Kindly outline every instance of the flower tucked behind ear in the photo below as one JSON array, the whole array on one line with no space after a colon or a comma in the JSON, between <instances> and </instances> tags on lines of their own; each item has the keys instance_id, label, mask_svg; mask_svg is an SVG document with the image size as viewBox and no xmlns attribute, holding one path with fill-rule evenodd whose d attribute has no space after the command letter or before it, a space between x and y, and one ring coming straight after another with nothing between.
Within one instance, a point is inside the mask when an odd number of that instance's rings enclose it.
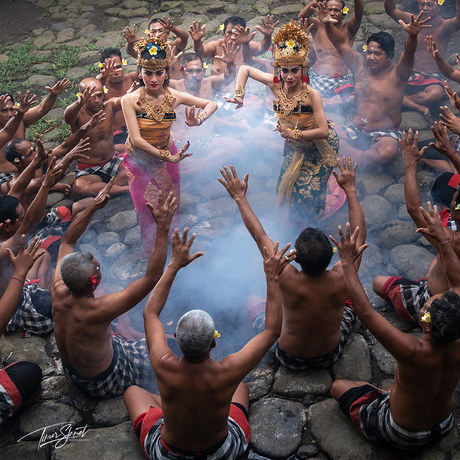
<instances>
[{"instance_id":1,"label":"flower tucked behind ear","mask_svg":"<svg viewBox=\"0 0 460 460\"><path fill-rule=\"evenodd\" d=\"M104 93L108 93L108 88L107 90L106 86L103 86L103 91Z\"/></svg>"},{"instance_id":2,"label":"flower tucked behind ear","mask_svg":"<svg viewBox=\"0 0 460 460\"><path fill-rule=\"evenodd\" d=\"M224 24L221 24L220 26L220 30L224 31Z\"/></svg>"},{"instance_id":3,"label":"flower tucked behind ear","mask_svg":"<svg viewBox=\"0 0 460 460\"><path fill-rule=\"evenodd\" d=\"M438 5L442 6L444 2L444 0L438 0Z\"/></svg>"},{"instance_id":4,"label":"flower tucked behind ear","mask_svg":"<svg viewBox=\"0 0 460 460\"><path fill-rule=\"evenodd\" d=\"M99 63L99 67L102 68L103 68L104 64L103 63Z\"/></svg>"},{"instance_id":5,"label":"flower tucked behind ear","mask_svg":"<svg viewBox=\"0 0 460 460\"><path fill-rule=\"evenodd\" d=\"M216 329L214 332L214 338L219 338L221 335Z\"/></svg>"},{"instance_id":6,"label":"flower tucked behind ear","mask_svg":"<svg viewBox=\"0 0 460 460\"><path fill-rule=\"evenodd\" d=\"M92 284L90 285L95 286L98 282L97 275L92 275L94 276L89 277L88 283L86 284Z\"/></svg>"},{"instance_id":7,"label":"flower tucked behind ear","mask_svg":"<svg viewBox=\"0 0 460 460\"><path fill-rule=\"evenodd\" d=\"M337 249L338 248L334 247L332 249L334 254L337 250Z\"/></svg>"},{"instance_id":8,"label":"flower tucked behind ear","mask_svg":"<svg viewBox=\"0 0 460 460\"><path fill-rule=\"evenodd\" d=\"M363 45L363 49L366 53L368 49L367 45Z\"/></svg>"},{"instance_id":9,"label":"flower tucked behind ear","mask_svg":"<svg viewBox=\"0 0 460 460\"><path fill-rule=\"evenodd\" d=\"M127 65L127 62L124 58L122 61L122 65L125 66Z\"/></svg>"},{"instance_id":10,"label":"flower tucked behind ear","mask_svg":"<svg viewBox=\"0 0 460 460\"><path fill-rule=\"evenodd\" d=\"M81 94L80 92L76 94L77 98L79 98L79 100L82 96L82 92Z\"/></svg>"},{"instance_id":11,"label":"flower tucked behind ear","mask_svg":"<svg viewBox=\"0 0 460 460\"><path fill-rule=\"evenodd\" d=\"M431 323L431 316L429 311L426 311L422 318L421 317L421 321L428 323Z\"/></svg>"},{"instance_id":12,"label":"flower tucked behind ear","mask_svg":"<svg viewBox=\"0 0 460 460\"><path fill-rule=\"evenodd\" d=\"M348 14L349 10L349 7L348 9L345 5L342 10L343 14L346 14L344 15Z\"/></svg>"},{"instance_id":13,"label":"flower tucked behind ear","mask_svg":"<svg viewBox=\"0 0 460 460\"><path fill-rule=\"evenodd\" d=\"M203 68L206 69L208 68L208 66L204 61L203 66Z\"/></svg>"},{"instance_id":14,"label":"flower tucked behind ear","mask_svg":"<svg viewBox=\"0 0 460 460\"><path fill-rule=\"evenodd\" d=\"M457 204L458 205L454 208L456 211L460 211L460 204Z\"/></svg>"},{"instance_id":15,"label":"flower tucked behind ear","mask_svg":"<svg viewBox=\"0 0 460 460\"><path fill-rule=\"evenodd\" d=\"M149 28L148 30L147 28L144 32L145 34L149 34L150 32Z\"/></svg>"},{"instance_id":16,"label":"flower tucked behind ear","mask_svg":"<svg viewBox=\"0 0 460 460\"><path fill-rule=\"evenodd\" d=\"M15 163L19 163L20 161L20 159L16 157L17 158L14 158L13 162Z\"/></svg>"}]
</instances>

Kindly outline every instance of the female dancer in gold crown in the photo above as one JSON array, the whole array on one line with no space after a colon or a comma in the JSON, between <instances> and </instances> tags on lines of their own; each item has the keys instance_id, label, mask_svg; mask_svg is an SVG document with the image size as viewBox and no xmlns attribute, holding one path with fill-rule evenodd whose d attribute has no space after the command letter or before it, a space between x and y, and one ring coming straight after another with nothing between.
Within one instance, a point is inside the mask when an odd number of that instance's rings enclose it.
<instances>
[{"instance_id":1,"label":"female dancer in gold crown","mask_svg":"<svg viewBox=\"0 0 460 460\"><path fill-rule=\"evenodd\" d=\"M171 60L171 49L168 43L155 38L141 39L136 45L138 52L138 68L141 88L124 96L121 103L129 134L125 150L125 165L131 193L137 214L143 241L143 252L140 259L148 259L153 248L156 235L156 226L146 203L157 204L159 191L163 192L165 199L171 191L176 198L177 210L172 222L172 229L179 226L179 207L180 189L179 162L192 154L185 153L189 146L189 142L178 151L170 135L170 129L175 117L174 109L181 104L191 107L186 113L186 124L190 126L199 126L218 108L216 103L168 88L168 73Z\"/></svg>"},{"instance_id":2,"label":"female dancer in gold crown","mask_svg":"<svg viewBox=\"0 0 460 460\"><path fill-rule=\"evenodd\" d=\"M320 93L307 85L307 58L311 47L310 38L295 21L291 20L288 24L282 27L274 37L274 76L249 66L241 66L238 73L234 98L226 101L236 103L238 108L243 105L244 87L249 76L268 86L275 95L274 110L278 120L276 129L285 140L284 160L278 181L277 192L277 207L284 205L287 212L291 211L289 218L293 222L304 225L310 220L324 215L326 206L327 184L333 169L336 165L339 140L334 129L329 127L323 107Z\"/></svg>"}]
</instances>

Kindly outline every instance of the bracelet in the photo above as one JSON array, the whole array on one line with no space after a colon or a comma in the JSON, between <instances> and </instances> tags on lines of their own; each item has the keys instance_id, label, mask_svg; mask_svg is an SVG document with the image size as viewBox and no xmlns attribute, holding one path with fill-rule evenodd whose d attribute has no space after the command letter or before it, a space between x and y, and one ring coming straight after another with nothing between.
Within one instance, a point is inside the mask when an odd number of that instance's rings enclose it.
<instances>
[{"instance_id":1,"label":"bracelet","mask_svg":"<svg viewBox=\"0 0 460 460\"><path fill-rule=\"evenodd\" d=\"M438 247L439 246L450 243L450 240L447 240L447 241L440 243L438 243Z\"/></svg>"},{"instance_id":2,"label":"bracelet","mask_svg":"<svg viewBox=\"0 0 460 460\"><path fill-rule=\"evenodd\" d=\"M171 154L169 150L165 149L164 150L160 150L160 155L161 153L162 160L166 161L170 159L171 158Z\"/></svg>"},{"instance_id":3,"label":"bracelet","mask_svg":"<svg viewBox=\"0 0 460 460\"><path fill-rule=\"evenodd\" d=\"M296 128L293 130L292 131L292 138L296 140L300 139L302 136L302 131L300 129Z\"/></svg>"},{"instance_id":4,"label":"bracelet","mask_svg":"<svg viewBox=\"0 0 460 460\"><path fill-rule=\"evenodd\" d=\"M240 86L236 88L235 93L234 92L235 97L240 97L244 98L245 94L244 88Z\"/></svg>"},{"instance_id":5,"label":"bracelet","mask_svg":"<svg viewBox=\"0 0 460 460\"><path fill-rule=\"evenodd\" d=\"M26 282L24 281L26 280L22 280L16 277L13 276L10 278L21 282L22 283Z\"/></svg>"},{"instance_id":6,"label":"bracelet","mask_svg":"<svg viewBox=\"0 0 460 460\"><path fill-rule=\"evenodd\" d=\"M197 117L200 121L199 127L202 123L206 120L208 116L206 112L201 112Z\"/></svg>"}]
</instances>

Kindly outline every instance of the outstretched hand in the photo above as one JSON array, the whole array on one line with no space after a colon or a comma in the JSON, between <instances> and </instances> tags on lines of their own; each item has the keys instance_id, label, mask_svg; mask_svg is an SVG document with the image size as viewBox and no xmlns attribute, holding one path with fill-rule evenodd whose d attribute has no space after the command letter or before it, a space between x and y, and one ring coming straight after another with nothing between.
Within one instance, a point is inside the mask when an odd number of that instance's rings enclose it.
<instances>
[{"instance_id":1,"label":"outstretched hand","mask_svg":"<svg viewBox=\"0 0 460 460\"><path fill-rule=\"evenodd\" d=\"M312 6L312 10L316 13L318 20L325 24L328 23L337 23L338 21L330 16L327 6L327 4L328 3L320 1L313 5Z\"/></svg>"},{"instance_id":2,"label":"outstretched hand","mask_svg":"<svg viewBox=\"0 0 460 460\"><path fill-rule=\"evenodd\" d=\"M440 54L434 41L432 36L428 36L425 38L425 42L426 48L429 54L435 59L440 57Z\"/></svg>"},{"instance_id":3,"label":"outstretched hand","mask_svg":"<svg viewBox=\"0 0 460 460\"><path fill-rule=\"evenodd\" d=\"M226 166L219 170L224 180L220 178L217 179L226 189L230 196L235 200L245 197L248 186L248 179L249 175L247 173L244 177L244 182L241 182L233 165L230 165L231 173Z\"/></svg>"},{"instance_id":4,"label":"outstretched hand","mask_svg":"<svg viewBox=\"0 0 460 460\"><path fill-rule=\"evenodd\" d=\"M460 119L454 115L450 109L446 106L441 106L440 108L443 113L439 115L444 125L451 131L457 134L460 134Z\"/></svg>"},{"instance_id":5,"label":"outstretched hand","mask_svg":"<svg viewBox=\"0 0 460 460\"><path fill-rule=\"evenodd\" d=\"M262 15L261 20L262 26L255 25L255 29L262 33L264 35L268 36L272 35L276 26L279 22L279 20L274 23L274 19L273 15L268 14L266 18L266 20Z\"/></svg>"},{"instance_id":6,"label":"outstretched hand","mask_svg":"<svg viewBox=\"0 0 460 460\"><path fill-rule=\"evenodd\" d=\"M43 163L48 161L50 152L45 149L40 137L41 136L37 133L36 132L34 137L37 148L37 150L36 159L43 164Z\"/></svg>"},{"instance_id":7,"label":"outstretched hand","mask_svg":"<svg viewBox=\"0 0 460 460\"><path fill-rule=\"evenodd\" d=\"M85 155L85 152L91 151L90 138L88 137L84 139L80 139L78 143L71 151L66 154L64 158L68 160L78 160L82 163L82 160L89 160L89 157Z\"/></svg>"},{"instance_id":8,"label":"outstretched hand","mask_svg":"<svg viewBox=\"0 0 460 460\"><path fill-rule=\"evenodd\" d=\"M417 35L422 29L427 28L431 28L431 25L425 25L432 17L425 18L427 19L421 20L423 13L424 12L420 12L415 18L411 13L410 22L407 24L401 19L398 21L399 23L409 35Z\"/></svg>"},{"instance_id":9,"label":"outstretched hand","mask_svg":"<svg viewBox=\"0 0 460 460\"><path fill-rule=\"evenodd\" d=\"M428 146L432 147L440 153L448 157L448 158L453 155L458 155L451 144L450 140L448 136L447 127L441 122L434 122L434 126L430 126L436 142L437 143L431 142Z\"/></svg>"},{"instance_id":10,"label":"outstretched hand","mask_svg":"<svg viewBox=\"0 0 460 460\"><path fill-rule=\"evenodd\" d=\"M351 157L345 157L344 155L342 159L343 163L343 168L339 158L337 161L337 166L340 172L340 176L336 171L332 171L332 173L336 179L339 186L346 192L350 189L355 189L355 178L357 166L356 162L352 168Z\"/></svg>"},{"instance_id":11,"label":"outstretched hand","mask_svg":"<svg viewBox=\"0 0 460 460\"><path fill-rule=\"evenodd\" d=\"M20 103L18 107L17 108L18 113L25 113L30 109L32 105L36 103L36 96L34 95L29 99L30 92L29 89L26 93L25 97L23 99L21 92L18 92L19 100L20 98Z\"/></svg>"},{"instance_id":12,"label":"outstretched hand","mask_svg":"<svg viewBox=\"0 0 460 460\"><path fill-rule=\"evenodd\" d=\"M285 255L291 244L289 243L280 251L278 251L279 243L278 240L274 245L270 252L266 247L263 247L264 270L266 275L267 280L272 279L277 280L279 276L288 264L294 260L295 260L297 251L295 249L289 252L289 254Z\"/></svg>"},{"instance_id":13,"label":"outstretched hand","mask_svg":"<svg viewBox=\"0 0 460 460\"><path fill-rule=\"evenodd\" d=\"M205 23L203 26L199 20L198 25L194 20L192 24L190 27L189 31L188 31L193 41L198 41L202 39L204 36L206 27Z\"/></svg>"},{"instance_id":14,"label":"outstretched hand","mask_svg":"<svg viewBox=\"0 0 460 460\"><path fill-rule=\"evenodd\" d=\"M159 191L158 202L158 207L154 208L152 204L148 203L147 206L152 214L153 217L158 228L169 230L173 216L177 209L176 199L172 191L169 194L165 201L164 196L162 191Z\"/></svg>"},{"instance_id":15,"label":"outstretched hand","mask_svg":"<svg viewBox=\"0 0 460 460\"><path fill-rule=\"evenodd\" d=\"M25 249L25 234L21 235L19 251L16 257L13 253L9 248L6 249L11 263L14 267L15 271L20 272L25 277L30 269L38 258L42 256L46 251L45 249L40 249L40 247L42 242L37 235L29 245L27 249Z\"/></svg>"},{"instance_id":16,"label":"outstretched hand","mask_svg":"<svg viewBox=\"0 0 460 460\"><path fill-rule=\"evenodd\" d=\"M431 203L429 200L427 203L428 208L428 212L421 206L419 208L426 222L426 228L418 228L416 232L435 239L438 243L442 243L448 240L446 233L444 231L438 211L437 206L432 207Z\"/></svg>"},{"instance_id":17,"label":"outstretched hand","mask_svg":"<svg viewBox=\"0 0 460 460\"><path fill-rule=\"evenodd\" d=\"M115 177L112 177L111 179L98 194L93 200L93 204L96 208L96 210L101 209L107 204L110 198L110 192L115 180Z\"/></svg>"},{"instance_id":18,"label":"outstretched hand","mask_svg":"<svg viewBox=\"0 0 460 460\"><path fill-rule=\"evenodd\" d=\"M226 102L232 103L237 105L236 106L235 109L239 109L239 108L243 107L243 97L241 96L234 96L233 98L229 98L225 97Z\"/></svg>"},{"instance_id":19,"label":"outstretched hand","mask_svg":"<svg viewBox=\"0 0 460 460\"><path fill-rule=\"evenodd\" d=\"M445 79L444 85L446 94L447 94L452 105L459 111L460 111L460 99L456 92L453 92L448 83Z\"/></svg>"},{"instance_id":20,"label":"outstretched hand","mask_svg":"<svg viewBox=\"0 0 460 460\"><path fill-rule=\"evenodd\" d=\"M420 160L428 147L429 146L424 146L421 151L418 148L418 137L419 135L418 130L413 137L412 129L409 129L408 134L403 130L403 138L399 140L402 151L403 156L406 166L411 165L416 165Z\"/></svg>"},{"instance_id":21,"label":"outstretched hand","mask_svg":"<svg viewBox=\"0 0 460 460\"><path fill-rule=\"evenodd\" d=\"M369 245L364 243L359 249L356 245L359 233L359 227L356 227L352 235L351 236L351 227L349 222L347 222L346 227L346 236L344 237L342 226L339 226L338 228L340 239L340 243L334 238L330 235L329 237L334 244L336 245L342 265L348 264L354 266L355 261Z\"/></svg>"},{"instance_id":22,"label":"outstretched hand","mask_svg":"<svg viewBox=\"0 0 460 460\"><path fill-rule=\"evenodd\" d=\"M185 228L181 240L179 233L179 229L176 228L171 240L172 251L170 265L174 265L179 269L184 267L191 263L194 260L204 255L204 253L200 252L190 255L189 252L196 235L194 233L190 238L187 243L187 235L190 228Z\"/></svg>"},{"instance_id":23,"label":"outstretched hand","mask_svg":"<svg viewBox=\"0 0 460 460\"><path fill-rule=\"evenodd\" d=\"M215 54L214 59L221 61L227 64L233 64L237 56L237 54L240 48L241 47L237 46L235 42L231 42L227 44L223 43L222 46L222 53L220 56L216 55Z\"/></svg>"},{"instance_id":24,"label":"outstretched hand","mask_svg":"<svg viewBox=\"0 0 460 460\"><path fill-rule=\"evenodd\" d=\"M96 125L101 123L105 121L105 113L102 109L100 111L94 114L88 122L83 125L79 128L83 131L88 131L96 127Z\"/></svg>"},{"instance_id":25,"label":"outstretched hand","mask_svg":"<svg viewBox=\"0 0 460 460\"><path fill-rule=\"evenodd\" d=\"M59 177L62 177L63 167L61 163L56 166L56 161L57 161L56 157L51 157L48 162L48 169L45 175L44 179L41 186L49 189L54 186L54 185L59 179Z\"/></svg>"},{"instance_id":26,"label":"outstretched hand","mask_svg":"<svg viewBox=\"0 0 460 460\"><path fill-rule=\"evenodd\" d=\"M49 91L52 95L57 96L63 92L70 84L70 82L68 79L64 78L56 83L53 87L45 86L45 89Z\"/></svg>"}]
</instances>

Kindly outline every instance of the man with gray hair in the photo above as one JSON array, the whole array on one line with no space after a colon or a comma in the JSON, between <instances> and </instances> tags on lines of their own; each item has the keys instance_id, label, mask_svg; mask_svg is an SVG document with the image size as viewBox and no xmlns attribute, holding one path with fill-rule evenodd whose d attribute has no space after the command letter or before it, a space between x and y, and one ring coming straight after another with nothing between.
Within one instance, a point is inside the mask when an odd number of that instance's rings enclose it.
<instances>
[{"instance_id":1,"label":"man with gray hair","mask_svg":"<svg viewBox=\"0 0 460 460\"><path fill-rule=\"evenodd\" d=\"M96 298L95 291L101 280L101 272L99 262L89 253L73 253L74 246L85 230L94 213L105 206L109 199L109 191L115 179L112 179L85 210L80 213L72 222L61 241L52 287L52 310L55 323L55 336L65 375L74 381L82 391L96 397L110 397L121 395L132 384L147 386L153 379L145 338L135 342L128 342L118 334L111 334L111 321L135 307L149 292L161 277L167 257L168 233L172 217L176 209L176 200L171 193L165 201L161 194L158 201L158 210L148 204L158 228L155 248L149 260L145 275L127 286L124 290Z\"/></svg>"},{"instance_id":2,"label":"man with gray hair","mask_svg":"<svg viewBox=\"0 0 460 460\"><path fill-rule=\"evenodd\" d=\"M159 316L165 304L177 272L204 253L188 254L195 235L187 242L187 227L181 239L177 228L172 240L172 254L170 263L150 296L144 311L144 320L148 348L160 395L150 393L136 386L129 387L124 396L129 415L146 457L152 459L212 458L229 460L240 458L247 449L250 436L248 418L249 390L241 381L259 362L280 334L282 317L278 278L283 270L295 256L295 251L284 256L290 245L279 251L277 242L270 252L264 247L264 267L267 283L267 318L265 330L248 342L244 348L218 362L211 359L210 352L216 345L216 339L219 335L209 314L200 310L193 310L187 313L179 320L175 334L178 345L184 356L177 358L165 343L164 329Z\"/></svg>"}]
</instances>

